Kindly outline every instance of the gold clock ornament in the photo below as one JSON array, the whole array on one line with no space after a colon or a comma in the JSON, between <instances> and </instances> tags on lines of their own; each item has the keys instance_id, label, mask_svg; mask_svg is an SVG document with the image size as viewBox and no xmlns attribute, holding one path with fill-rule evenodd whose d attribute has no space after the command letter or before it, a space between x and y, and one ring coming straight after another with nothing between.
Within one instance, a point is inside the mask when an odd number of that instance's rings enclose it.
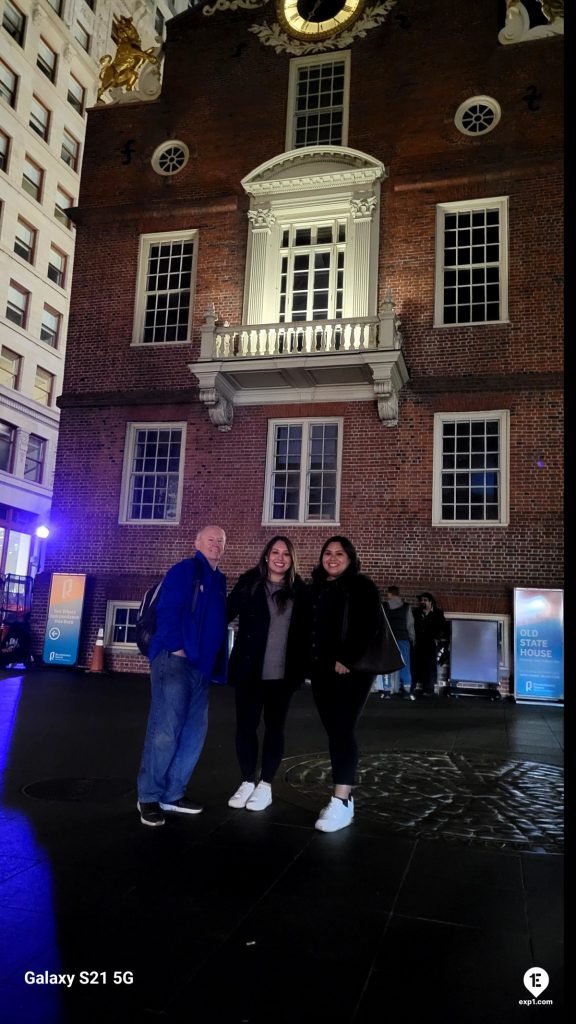
<instances>
[{"instance_id":1,"label":"gold clock ornament","mask_svg":"<svg viewBox=\"0 0 576 1024\"><path fill-rule=\"evenodd\" d=\"M289 36L311 42L327 39L350 28L363 12L366 0L276 0L276 9L279 22Z\"/></svg>"}]
</instances>

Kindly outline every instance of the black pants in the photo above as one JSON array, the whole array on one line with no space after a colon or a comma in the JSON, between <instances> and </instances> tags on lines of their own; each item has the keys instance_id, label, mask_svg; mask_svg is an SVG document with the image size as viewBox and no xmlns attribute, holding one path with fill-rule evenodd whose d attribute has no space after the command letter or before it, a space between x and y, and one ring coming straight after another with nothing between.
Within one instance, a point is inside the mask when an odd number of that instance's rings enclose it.
<instances>
[{"instance_id":1,"label":"black pants","mask_svg":"<svg viewBox=\"0 0 576 1024\"><path fill-rule=\"evenodd\" d=\"M285 680L251 680L237 685L235 691L236 713L236 750L243 780L255 782L259 750L258 729L262 715L264 719L264 732L262 748L261 780L270 783L272 782L284 753L284 728L290 701L294 690L293 685Z\"/></svg>"},{"instance_id":2,"label":"black pants","mask_svg":"<svg viewBox=\"0 0 576 1024\"><path fill-rule=\"evenodd\" d=\"M352 673L340 675L335 672L312 679L312 692L323 725L327 733L334 785L354 785L358 758L358 750L355 734L356 726L369 694L374 678L364 673Z\"/></svg>"},{"instance_id":3,"label":"black pants","mask_svg":"<svg viewBox=\"0 0 576 1024\"><path fill-rule=\"evenodd\" d=\"M437 681L437 654L435 644L417 644L413 650L412 667L412 679L413 685L420 684L424 693L433 694L435 685Z\"/></svg>"}]
</instances>

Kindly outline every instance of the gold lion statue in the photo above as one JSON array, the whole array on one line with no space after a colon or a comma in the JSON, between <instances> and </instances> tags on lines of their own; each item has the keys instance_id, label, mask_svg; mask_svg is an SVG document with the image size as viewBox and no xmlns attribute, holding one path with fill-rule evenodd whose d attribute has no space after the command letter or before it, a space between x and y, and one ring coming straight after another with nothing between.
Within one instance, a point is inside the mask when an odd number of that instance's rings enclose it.
<instances>
[{"instance_id":1,"label":"gold lion statue","mask_svg":"<svg viewBox=\"0 0 576 1024\"><path fill-rule=\"evenodd\" d=\"M116 23L118 39L116 54L113 58L109 53L100 58L101 69L99 74L100 84L97 95L97 102L101 99L107 89L120 87L128 91L133 91L137 83L140 70L143 64L147 62L158 65L159 62L152 49L142 50L140 37L130 18L121 16Z\"/></svg>"}]
</instances>

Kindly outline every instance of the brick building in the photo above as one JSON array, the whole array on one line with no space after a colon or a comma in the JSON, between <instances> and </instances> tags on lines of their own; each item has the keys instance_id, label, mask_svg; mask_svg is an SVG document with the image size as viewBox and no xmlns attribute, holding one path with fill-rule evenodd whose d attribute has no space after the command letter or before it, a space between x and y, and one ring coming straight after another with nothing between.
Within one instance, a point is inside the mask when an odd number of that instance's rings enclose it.
<instances>
[{"instance_id":1,"label":"brick building","mask_svg":"<svg viewBox=\"0 0 576 1024\"><path fill-rule=\"evenodd\" d=\"M304 575L315 565L322 542L333 532L347 533L358 546L364 568L382 587L397 582L408 599L429 588L448 613L501 621L501 668L507 674L513 587L562 587L562 5L530 3L464 5L448 0L423 5L419 0L220 0L196 6L168 23L162 94L153 102L100 106L89 111L79 202L74 217L77 241L47 572L36 578L35 629L43 629L50 571L87 572L90 580L80 661L85 664L98 628L105 625L106 663L117 670L145 667L133 644L130 623L143 590L177 560L189 554L197 527L214 520L229 533L223 568L230 580L255 562L268 537L286 531L295 541Z\"/></svg>"}]
</instances>

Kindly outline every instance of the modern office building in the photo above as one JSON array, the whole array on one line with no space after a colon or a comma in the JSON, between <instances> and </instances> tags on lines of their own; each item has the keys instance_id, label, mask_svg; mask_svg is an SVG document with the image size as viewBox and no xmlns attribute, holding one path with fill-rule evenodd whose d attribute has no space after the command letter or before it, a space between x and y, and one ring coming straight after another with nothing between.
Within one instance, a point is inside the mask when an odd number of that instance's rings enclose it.
<instances>
[{"instance_id":1,"label":"modern office building","mask_svg":"<svg viewBox=\"0 0 576 1024\"><path fill-rule=\"evenodd\" d=\"M229 537L224 567L231 578L255 563L267 538L289 532L307 575L328 535L344 533L356 542L365 569L382 588L397 582L408 599L430 589L449 616L497 622L500 679L510 671L510 628L514 587L562 587L562 101L563 5L520 2L465 5L449 0L217 0L183 12L167 26L163 85L155 102L98 106L89 111L80 192L64 177L53 182L73 195L77 245L49 555L35 592L38 636L44 624L51 571L88 575L80 663L86 663L98 629L105 626L106 660L113 669L145 667L134 646L133 619L143 590L192 549L195 531L208 521L222 524ZM63 250L68 229L63 222L51 243Z\"/></svg>"},{"instance_id":2,"label":"modern office building","mask_svg":"<svg viewBox=\"0 0 576 1024\"><path fill-rule=\"evenodd\" d=\"M62 388L76 230L66 211L78 203L87 109L95 103L102 55L116 52L116 21L123 16L131 16L144 46L161 52L166 22L188 4L183 0L0 0L0 575L34 576L41 562L44 542L36 536L36 528L49 525L54 466L60 413L56 403ZM159 92L161 68L152 69L140 90L127 98L140 102ZM119 97L108 92L102 100L110 103Z\"/></svg>"}]
</instances>

